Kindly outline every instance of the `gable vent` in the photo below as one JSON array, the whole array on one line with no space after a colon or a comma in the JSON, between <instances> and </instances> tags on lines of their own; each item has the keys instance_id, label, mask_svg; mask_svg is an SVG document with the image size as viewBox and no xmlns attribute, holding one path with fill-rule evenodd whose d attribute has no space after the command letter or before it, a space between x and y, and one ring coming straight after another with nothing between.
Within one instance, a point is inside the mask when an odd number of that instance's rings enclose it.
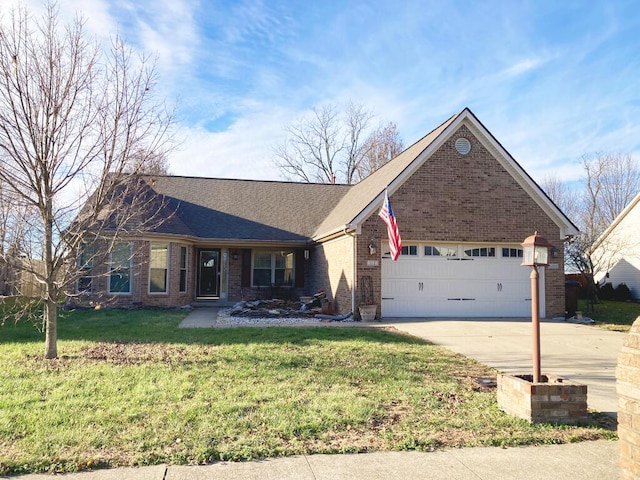
<instances>
[{"instance_id":1,"label":"gable vent","mask_svg":"<svg viewBox=\"0 0 640 480\"><path fill-rule=\"evenodd\" d=\"M455 147L458 153L462 155L464 155L468 154L471 150L471 145L469 141L465 138L458 138L455 142Z\"/></svg>"}]
</instances>

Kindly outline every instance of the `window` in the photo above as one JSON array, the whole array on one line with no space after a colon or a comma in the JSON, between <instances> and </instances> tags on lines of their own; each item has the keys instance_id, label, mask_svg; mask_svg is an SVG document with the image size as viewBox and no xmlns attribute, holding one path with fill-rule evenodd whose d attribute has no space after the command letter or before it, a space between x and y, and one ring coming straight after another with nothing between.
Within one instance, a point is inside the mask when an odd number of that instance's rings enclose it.
<instances>
[{"instance_id":1,"label":"window","mask_svg":"<svg viewBox=\"0 0 640 480\"><path fill-rule=\"evenodd\" d=\"M181 245L180 250L180 271L179 286L179 290L182 294L187 291L187 247Z\"/></svg>"},{"instance_id":2,"label":"window","mask_svg":"<svg viewBox=\"0 0 640 480\"><path fill-rule=\"evenodd\" d=\"M424 256L438 256L453 257L457 256L457 247L453 246L434 246L428 245L424 247Z\"/></svg>"},{"instance_id":3,"label":"window","mask_svg":"<svg viewBox=\"0 0 640 480\"><path fill-rule=\"evenodd\" d=\"M92 280L91 271L93 267L93 263L94 249L92 244L82 244L80 248L78 259L79 277L77 283L77 293L92 293Z\"/></svg>"},{"instance_id":4,"label":"window","mask_svg":"<svg viewBox=\"0 0 640 480\"><path fill-rule=\"evenodd\" d=\"M267 251L255 251L253 259L253 286L259 287L270 286L293 286L294 259L294 253L290 251L271 252Z\"/></svg>"},{"instance_id":5,"label":"window","mask_svg":"<svg viewBox=\"0 0 640 480\"><path fill-rule=\"evenodd\" d=\"M502 257L507 258L522 258L523 256L523 249L519 248L502 248Z\"/></svg>"},{"instance_id":6,"label":"window","mask_svg":"<svg viewBox=\"0 0 640 480\"><path fill-rule=\"evenodd\" d=\"M407 246L403 246L401 250L401 255L406 256L406 255L413 256L417 256L417 246L415 245L411 245Z\"/></svg>"},{"instance_id":7,"label":"window","mask_svg":"<svg viewBox=\"0 0 640 480\"><path fill-rule=\"evenodd\" d=\"M472 248L464 250L465 255L469 257L495 257L495 247L479 247L477 248Z\"/></svg>"},{"instance_id":8,"label":"window","mask_svg":"<svg viewBox=\"0 0 640 480\"><path fill-rule=\"evenodd\" d=\"M111 252L109 269L110 273L109 284L109 293L127 294L131 292L131 245L124 243L119 243L114 246Z\"/></svg>"},{"instance_id":9,"label":"window","mask_svg":"<svg viewBox=\"0 0 640 480\"><path fill-rule=\"evenodd\" d=\"M168 253L168 245L164 244L152 244L150 254L149 293L167 293Z\"/></svg>"}]
</instances>

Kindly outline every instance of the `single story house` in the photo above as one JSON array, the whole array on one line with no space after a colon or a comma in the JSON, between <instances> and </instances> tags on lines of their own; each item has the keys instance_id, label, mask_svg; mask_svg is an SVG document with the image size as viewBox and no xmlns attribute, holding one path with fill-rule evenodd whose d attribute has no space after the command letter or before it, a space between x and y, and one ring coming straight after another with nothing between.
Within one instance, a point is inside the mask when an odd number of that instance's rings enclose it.
<instances>
[{"instance_id":1,"label":"single story house","mask_svg":"<svg viewBox=\"0 0 640 480\"><path fill-rule=\"evenodd\" d=\"M640 192L634 198L614 220L599 238L595 245L591 255L594 266L594 279L599 283L611 283L614 288L622 283L626 284L635 300L640 300L640 238L638 234L640 230Z\"/></svg>"},{"instance_id":2,"label":"single story house","mask_svg":"<svg viewBox=\"0 0 640 480\"><path fill-rule=\"evenodd\" d=\"M324 289L336 313L356 313L359 303L375 303L378 317L525 317L531 314L530 269L522 266L522 241L536 231L554 246L550 266L541 271L541 316L555 316L564 314L563 241L579 231L468 108L451 117L363 181L354 185L312 184L277 181L242 180L171 176L145 176L147 185L170 206L175 214L158 228L119 240L101 260L85 265L86 274L77 284L78 293L69 302L114 302L119 305L179 306L205 300L223 303L258 297L309 295ZM386 224L377 216L387 190L403 241L402 253L396 262L390 259Z\"/></svg>"}]
</instances>

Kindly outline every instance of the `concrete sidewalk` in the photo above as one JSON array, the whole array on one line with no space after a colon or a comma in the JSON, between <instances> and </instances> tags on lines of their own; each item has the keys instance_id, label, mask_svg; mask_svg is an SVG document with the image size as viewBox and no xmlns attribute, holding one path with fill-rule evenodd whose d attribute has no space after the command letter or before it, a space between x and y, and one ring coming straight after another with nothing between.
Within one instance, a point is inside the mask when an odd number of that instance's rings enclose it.
<instances>
[{"instance_id":1,"label":"concrete sidewalk","mask_svg":"<svg viewBox=\"0 0 640 480\"><path fill-rule=\"evenodd\" d=\"M178 328L212 328L216 326L217 314L219 308L215 307L208 307L204 308L196 308L191 311L180 324Z\"/></svg>"},{"instance_id":2,"label":"concrete sidewalk","mask_svg":"<svg viewBox=\"0 0 640 480\"><path fill-rule=\"evenodd\" d=\"M564 445L508 448L487 447L458 449L426 453L414 452L383 452L366 454L297 456L254 462L230 463L225 462L204 466L159 466L116 469L64 475L56 478L67 480L232 480L264 479L291 480L385 480L392 479L413 480L539 480L544 479L565 480L586 479L613 480L619 478L617 442L596 441ZM22 480L51 480L51 475L28 475L15 478Z\"/></svg>"}]
</instances>

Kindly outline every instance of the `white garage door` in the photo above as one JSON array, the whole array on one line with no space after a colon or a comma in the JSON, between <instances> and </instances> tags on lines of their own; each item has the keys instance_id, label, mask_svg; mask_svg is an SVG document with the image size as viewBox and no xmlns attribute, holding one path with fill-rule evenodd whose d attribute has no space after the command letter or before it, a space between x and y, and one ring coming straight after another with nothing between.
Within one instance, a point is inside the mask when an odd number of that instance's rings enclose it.
<instances>
[{"instance_id":1,"label":"white garage door","mask_svg":"<svg viewBox=\"0 0 640 480\"><path fill-rule=\"evenodd\" d=\"M519 246L482 246L431 244L416 243L403 246L403 253L395 263L384 255L382 259L382 317L529 317L531 313L531 299L530 268L521 266L523 252ZM544 318L544 269L540 269L540 315Z\"/></svg>"}]
</instances>

